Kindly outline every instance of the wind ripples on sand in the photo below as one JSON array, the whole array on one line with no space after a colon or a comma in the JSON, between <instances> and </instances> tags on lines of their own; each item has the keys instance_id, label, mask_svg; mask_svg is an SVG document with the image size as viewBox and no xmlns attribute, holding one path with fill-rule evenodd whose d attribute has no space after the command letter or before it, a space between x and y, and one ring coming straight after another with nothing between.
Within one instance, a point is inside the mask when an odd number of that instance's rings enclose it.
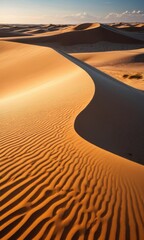
<instances>
[{"instance_id":1,"label":"wind ripples on sand","mask_svg":"<svg viewBox=\"0 0 144 240\"><path fill-rule=\"evenodd\" d=\"M143 179L143 167L110 153L91 144L80 137L74 130L74 121L78 115L89 103L94 93L94 87L93 82L89 75L77 66L75 66L69 61L63 58L64 70L66 66L78 71L78 75L65 78L65 80L52 86L28 95L22 102L19 97L12 101L8 101L3 107L1 111L1 119L2 133L0 141L1 183L1 239L7 239L12 240L16 239L31 240L58 239L62 240L67 239L126 239L142 239L144 222L142 213L144 210L143 198L144 194L141 182ZM57 52L57 58L61 57ZM10 117L13 116L14 120Z\"/></svg>"}]
</instances>

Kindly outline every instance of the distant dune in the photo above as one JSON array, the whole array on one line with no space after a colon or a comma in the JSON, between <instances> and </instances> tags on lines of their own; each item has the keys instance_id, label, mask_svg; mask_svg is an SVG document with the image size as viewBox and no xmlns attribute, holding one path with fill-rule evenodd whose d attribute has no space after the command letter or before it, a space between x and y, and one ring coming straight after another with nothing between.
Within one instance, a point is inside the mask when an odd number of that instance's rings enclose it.
<instances>
[{"instance_id":1,"label":"distant dune","mask_svg":"<svg viewBox=\"0 0 144 240\"><path fill-rule=\"evenodd\" d=\"M30 36L30 34L20 32L16 31L12 31L8 30L9 31L5 31L1 30L3 31L0 30L0 38L3 37L11 37L24 36Z\"/></svg>"},{"instance_id":2,"label":"distant dune","mask_svg":"<svg viewBox=\"0 0 144 240\"><path fill-rule=\"evenodd\" d=\"M129 85L140 90L144 90L144 50L142 47L141 49L133 50L113 51L102 52L80 53L73 53L72 55L80 60L85 62L96 68L100 69L101 70L124 83Z\"/></svg>"},{"instance_id":3,"label":"distant dune","mask_svg":"<svg viewBox=\"0 0 144 240\"><path fill-rule=\"evenodd\" d=\"M140 32L138 31L143 32L144 32L144 23L130 23L132 24L124 23L120 23L116 24L111 24L112 27L118 28L126 31L133 32Z\"/></svg>"},{"instance_id":4,"label":"distant dune","mask_svg":"<svg viewBox=\"0 0 144 240\"><path fill-rule=\"evenodd\" d=\"M93 24L91 23L86 23L84 24L80 24L73 27L74 30L87 30L85 29L89 30L87 29L99 28L101 25L98 23Z\"/></svg>"},{"instance_id":5,"label":"distant dune","mask_svg":"<svg viewBox=\"0 0 144 240\"><path fill-rule=\"evenodd\" d=\"M73 26L63 27L59 26L51 25L47 27L47 31L43 33L39 33L39 32L43 32L44 28L39 29L39 31L37 30L36 34L32 36L26 37L10 38L9 40L13 41L17 41L23 43L35 44L54 43L58 43L62 45L66 45L85 44L89 44L96 43L102 41L110 42L115 43L139 44L140 44L144 43L144 39L140 39L130 36L127 34L120 32L114 28L110 26L105 25L96 23L97 24L93 24L87 23L88 24L84 24ZM28 33L27 31L26 34Z\"/></svg>"},{"instance_id":6,"label":"distant dune","mask_svg":"<svg viewBox=\"0 0 144 240\"><path fill-rule=\"evenodd\" d=\"M143 45L142 40L111 30L111 26L106 27L102 25L86 23L81 25L11 25L1 25L1 33L6 29L25 34L29 32L32 36L0 37L0 126L1 130L0 141L1 189L0 199L1 203L1 240L47 240L51 239L70 240L82 239L86 240L107 239L118 239L122 240L133 239L143 240L144 232L144 190L143 186L144 180L144 150L143 146L144 138L144 96L143 92L126 85L107 75L102 71L122 68L131 70L135 67L134 71L138 68L143 74ZM61 47L54 49L47 47L49 42L58 41L58 46L67 45L72 49L74 44L80 43L79 48L85 43L88 51L92 41L110 41L109 44L116 44L120 41L128 45L138 43L139 50L100 52L78 52L72 56L63 51ZM35 46L43 44L45 40L47 46ZM140 83L141 79L137 79L140 90ZM136 82L132 86L136 88Z\"/></svg>"}]
</instances>

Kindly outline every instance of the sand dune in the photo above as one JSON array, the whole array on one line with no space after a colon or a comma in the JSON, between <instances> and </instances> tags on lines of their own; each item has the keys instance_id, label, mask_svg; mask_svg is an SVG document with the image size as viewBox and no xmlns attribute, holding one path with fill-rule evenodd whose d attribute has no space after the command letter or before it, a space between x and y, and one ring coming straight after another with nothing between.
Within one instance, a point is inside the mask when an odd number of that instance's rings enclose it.
<instances>
[{"instance_id":1,"label":"sand dune","mask_svg":"<svg viewBox=\"0 0 144 240\"><path fill-rule=\"evenodd\" d=\"M142 65L144 61L144 49L140 49L136 50L132 50L108 52L103 52L85 53L80 53L72 54L76 57L79 58L83 61L87 61L94 64L95 62L95 66L99 67L104 66L109 66L127 64L139 63Z\"/></svg>"},{"instance_id":2,"label":"sand dune","mask_svg":"<svg viewBox=\"0 0 144 240\"><path fill-rule=\"evenodd\" d=\"M3 37L13 37L17 36L15 37L20 36L30 36L31 34L21 32L15 31L11 31L7 30L9 31L5 30L6 31L3 30L1 31L0 32L0 38Z\"/></svg>"},{"instance_id":3,"label":"sand dune","mask_svg":"<svg viewBox=\"0 0 144 240\"><path fill-rule=\"evenodd\" d=\"M45 51L45 48L39 48L35 46L28 45L6 42L0 42L1 59L0 60L0 71L1 75L0 82L1 86L0 91L1 98L30 90L34 88L39 87L39 84L45 84L49 81L53 81L57 78L57 74L53 75L53 61L56 66L56 70L60 73L62 73L64 69L63 68L63 63L61 64L59 58L57 62L57 59L53 51ZM72 73L68 67L65 70L65 78ZM61 80L60 76L58 80ZM16 58L13 57L16 56Z\"/></svg>"},{"instance_id":4,"label":"sand dune","mask_svg":"<svg viewBox=\"0 0 144 240\"><path fill-rule=\"evenodd\" d=\"M135 33L130 31L129 32L125 31L121 30L123 29L114 28L110 26L105 24L104 26L103 24L103 28L110 31L111 32L116 33L123 36L124 38L124 36L130 38L137 40L139 40L143 42L144 42L144 35L143 31L142 33L138 31L138 32Z\"/></svg>"},{"instance_id":5,"label":"sand dune","mask_svg":"<svg viewBox=\"0 0 144 240\"><path fill-rule=\"evenodd\" d=\"M143 126L144 114L142 110L144 107L144 94L136 90L129 88L125 85L117 82L110 77L90 66L85 64L74 58L68 56L73 62L87 71L94 81L96 89L96 94L93 99L89 105L80 115L77 119L75 123L75 127L78 133L90 142L94 143L96 145L113 152L124 157L135 160L137 162L144 164L144 151L143 147L144 137L144 130ZM135 125L139 125L140 133Z\"/></svg>"},{"instance_id":6,"label":"sand dune","mask_svg":"<svg viewBox=\"0 0 144 240\"><path fill-rule=\"evenodd\" d=\"M144 50L142 47L141 49L133 50L113 51L101 52L81 53L73 53L72 55L80 60L85 62L89 64L94 67L95 67L117 79L124 83L140 90L144 90ZM136 76L137 77L132 77L132 76Z\"/></svg>"},{"instance_id":7,"label":"sand dune","mask_svg":"<svg viewBox=\"0 0 144 240\"><path fill-rule=\"evenodd\" d=\"M85 24L80 24L76 26L73 27L74 30L85 30L88 29L86 30L94 28L99 28L101 25L98 23L83 23Z\"/></svg>"},{"instance_id":8,"label":"sand dune","mask_svg":"<svg viewBox=\"0 0 144 240\"><path fill-rule=\"evenodd\" d=\"M75 120L82 116L81 110L86 111L91 105L90 101L98 98L101 103L108 101L109 91L104 85L109 78L95 71L97 82L87 73L86 66L82 68L65 57L51 49L42 47L16 43L0 42L1 54L0 74L4 75L5 69L11 69L5 78L6 82L1 93L3 97L0 103L0 117L1 131L0 144L1 178L1 239L28 239L47 239L119 239L123 240L132 239L143 239L144 231L144 192L143 188L144 176L143 166L111 153L90 143L77 134L74 128ZM110 110L115 106L114 100L108 108L113 122L115 113ZM82 123L88 120L87 125L91 124L92 111L87 119L83 118ZM113 82L114 89L119 88L119 83ZM123 95L123 87L119 91ZM131 126L128 121L127 130ZM98 94L101 87L102 95ZM21 77L19 71L23 72ZM105 130L102 129L102 136Z\"/></svg>"},{"instance_id":9,"label":"sand dune","mask_svg":"<svg viewBox=\"0 0 144 240\"><path fill-rule=\"evenodd\" d=\"M85 44L91 44L103 41L114 43L137 44L142 44L144 43L144 39L140 37L131 35L123 31L121 31L113 27L111 27L107 25L95 23L93 24L83 24L74 26L60 27L61 26L56 27L55 25L49 26L47 32L33 35L34 36L24 37L9 38L9 40L23 43L36 44L57 43L61 45L68 46L66 45ZM49 30L51 27L54 31ZM8 38L4 38L5 41Z\"/></svg>"},{"instance_id":10,"label":"sand dune","mask_svg":"<svg viewBox=\"0 0 144 240\"><path fill-rule=\"evenodd\" d=\"M29 25L31 24L25 25L2 25L4 24L0 25L0 30L1 28L0 35L1 33L0 37L2 38L6 37L21 36L31 36L32 34L35 35L44 33L48 33L59 30L59 33L61 29L70 28L70 26L68 25L57 25L51 24L45 25L47 24L41 25Z\"/></svg>"},{"instance_id":11,"label":"sand dune","mask_svg":"<svg viewBox=\"0 0 144 240\"><path fill-rule=\"evenodd\" d=\"M27 27L23 26L20 28L19 26L13 25L1 25L0 23L0 38L9 37L29 36L32 34L28 34L26 31L26 29L28 29L28 27L26 28ZM30 29L30 26L29 27Z\"/></svg>"},{"instance_id":12,"label":"sand dune","mask_svg":"<svg viewBox=\"0 0 144 240\"><path fill-rule=\"evenodd\" d=\"M121 29L125 31L134 32L140 32L138 31L143 32L144 32L144 24L142 23L128 23L130 24L126 23L119 23L117 24L111 24L110 26Z\"/></svg>"}]
</instances>

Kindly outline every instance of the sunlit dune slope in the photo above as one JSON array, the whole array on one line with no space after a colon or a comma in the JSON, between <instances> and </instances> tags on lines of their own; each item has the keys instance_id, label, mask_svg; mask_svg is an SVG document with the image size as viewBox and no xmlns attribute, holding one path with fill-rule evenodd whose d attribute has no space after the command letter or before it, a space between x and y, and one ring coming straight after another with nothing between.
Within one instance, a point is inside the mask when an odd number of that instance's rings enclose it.
<instances>
[{"instance_id":1,"label":"sunlit dune slope","mask_svg":"<svg viewBox=\"0 0 144 240\"><path fill-rule=\"evenodd\" d=\"M4 56L9 60L7 67L7 72L10 68L11 82L9 77L9 81L0 102L0 126L1 130L0 143L1 187L1 240L7 239L12 240L17 239L34 240L43 239L47 240L52 239L73 239L89 239L93 240L98 239L113 239L128 240L126 239L142 240L144 233L144 190L143 186L144 178L144 171L143 166L122 158L97 147L91 144L76 133L74 126L75 121L81 111L87 107L94 95L96 96L97 92L92 78L81 68L51 49L7 42L8 43L1 43L3 47L2 58L5 65ZM21 72L25 77L21 76L17 68L19 66ZM28 81L26 73L31 76ZM22 65L22 61L25 69L23 73ZM21 83L17 83L19 77ZM21 61L20 59L19 52L21 52ZM42 66L39 71L38 65ZM45 74L42 75L43 70Z\"/></svg>"},{"instance_id":2,"label":"sunlit dune slope","mask_svg":"<svg viewBox=\"0 0 144 240\"><path fill-rule=\"evenodd\" d=\"M140 90L144 90L144 50L142 47L141 49L133 50L113 51L102 52L74 53L72 55L80 60L89 64L92 66L97 68L101 70L119 80L124 83L129 85Z\"/></svg>"},{"instance_id":3,"label":"sunlit dune slope","mask_svg":"<svg viewBox=\"0 0 144 240\"><path fill-rule=\"evenodd\" d=\"M142 47L141 49L121 51L98 52L88 53L77 53L71 54L77 58L81 59L80 60L88 62L90 65L94 65L94 63L96 67L109 66L131 64L136 64L140 63L142 65L144 61L144 50ZM132 66L135 67L135 65Z\"/></svg>"},{"instance_id":4,"label":"sunlit dune slope","mask_svg":"<svg viewBox=\"0 0 144 240\"><path fill-rule=\"evenodd\" d=\"M111 24L112 27L118 28L126 31L133 32L144 32L144 23L120 23L116 24Z\"/></svg>"},{"instance_id":5,"label":"sunlit dune slope","mask_svg":"<svg viewBox=\"0 0 144 240\"><path fill-rule=\"evenodd\" d=\"M64 68L63 62L61 62L59 58L57 60L57 54L52 50L47 51L47 48L40 48L35 46L6 42L0 42L0 84L1 86L0 91L0 95L2 98L9 95L18 94L37 87L50 81L54 81L57 77L57 71L59 74L59 80L61 80L61 74L63 79L68 77L71 73L72 68L66 67ZM63 72L66 74L63 76ZM55 75L54 73L55 68Z\"/></svg>"}]
</instances>

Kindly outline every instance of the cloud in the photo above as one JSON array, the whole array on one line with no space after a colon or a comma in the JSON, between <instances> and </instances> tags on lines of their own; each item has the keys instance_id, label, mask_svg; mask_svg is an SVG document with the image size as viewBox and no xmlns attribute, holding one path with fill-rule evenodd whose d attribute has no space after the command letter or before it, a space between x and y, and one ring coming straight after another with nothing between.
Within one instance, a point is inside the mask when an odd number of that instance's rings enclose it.
<instances>
[{"instance_id":1,"label":"cloud","mask_svg":"<svg viewBox=\"0 0 144 240\"><path fill-rule=\"evenodd\" d=\"M86 12L82 12L76 13L69 15L64 16L63 18L63 22L72 23L76 23L93 22L143 22L144 20L144 11L139 10L135 10L129 11L126 10L126 11L120 13L116 12L112 12L107 15L103 17L95 16L90 14Z\"/></svg>"},{"instance_id":2,"label":"cloud","mask_svg":"<svg viewBox=\"0 0 144 240\"><path fill-rule=\"evenodd\" d=\"M144 11L138 10L135 10L131 11L125 11L121 13L114 12L110 13L106 16L105 15L105 19L109 22L114 22L121 21L125 22L130 21L134 21L139 22L144 21Z\"/></svg>"},{"instance_id":3,"label":"cloud","mask_svg":"<svg viewBox=\"0 0 144 240\"><path fill-rule=\"evenodd\" d=\"M89 14L86 12L81 12L77 13L69 15L64 16L63 19L67 22L72 23L76 23L91 22L95 22L99 20L100 18L98 16L94 16Z\"/></svg>"},{"instance_id":4,"label":"cloud","mask_svg":"<svg viewBox=\"0 0 144 240\"><path fill-rule=\"evenodd\" d=\"M6 23L10 22L15 23L51 23L60 24L58 23L65 24L78 24L92 22L105 22L103 23L110 22L144 22L144 11L140 10L135 10L135 9L131 11L126 10L126 11L120 13L118 12L112 12L104 16L93 15L89 13L84 11L82 12L73 13L68 15L64 15L57 13L54 17L51 15L46 14L46 15L40 14L42 15L36 14L26 15L20 14L22 13L12 15L11 13L7 14L5 14L0 10L0 22L2 23ZM111 2L106 2L109 3Z\"/></svg>"}]
</instances>

